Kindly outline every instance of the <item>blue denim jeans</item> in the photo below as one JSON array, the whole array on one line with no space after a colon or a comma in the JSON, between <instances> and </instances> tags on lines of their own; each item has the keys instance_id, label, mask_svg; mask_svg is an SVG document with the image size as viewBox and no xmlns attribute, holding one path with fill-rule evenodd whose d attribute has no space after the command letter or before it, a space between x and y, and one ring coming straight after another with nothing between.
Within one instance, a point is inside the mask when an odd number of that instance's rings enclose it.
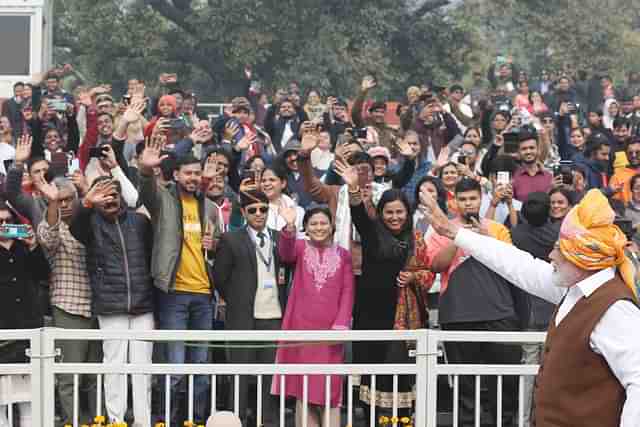
<instances>
[{"instance_id":1,"label":"blue denim jeans","mask_svg":"<svg viewBox=\"0 0 640 427\"><path fill-rule=\"evenodd\" d=\"M210 296L205 294L173 293L160 293L157 306L159 325L159 329L168 330L211 330L213 326L213 304ZM208 363L208 349L192 347L186 349L184 342L177 341L166 343L167 362L172 364L195 363ZM194 377L194 416L196 420L201 421L206 420L206 409L208 402L207 396L209 389L209 375L199 375ZM175 376L171 377L171 389L175 392L185 391L184 376ZM177 410L176 405L172 404L173 409ZM174 395L173 401L178 403Z\"/></svg>"}]
</instances>

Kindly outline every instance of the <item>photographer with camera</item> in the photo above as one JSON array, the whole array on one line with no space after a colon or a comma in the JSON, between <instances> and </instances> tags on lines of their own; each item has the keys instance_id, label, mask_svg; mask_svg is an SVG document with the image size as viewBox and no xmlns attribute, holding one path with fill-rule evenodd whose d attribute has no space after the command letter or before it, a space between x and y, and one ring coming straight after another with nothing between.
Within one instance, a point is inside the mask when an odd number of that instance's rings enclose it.
<instances>
[{"instance_id":1,"label":"photographer with camera","mask_svg":"<svg viewBox=\"0 0 640 427\"><path fill-rule=\"evenodd\" d=\"M567 76L561 76L558 80L555 90L552 93L545 96L545 102L552 112L557 113L559 110L562 103L567 103L576 104L576 94L574 90L571 86L571 79Z\"/></svg>"},{"instance_id":2,"label":"photographer with camera","mask_svg":"<svg viewBox=\"0 0 640 427\"><path fill-rule=\"evenodd\" d=\"M514 227L518 224L518 212L520 211L522 204L519 200L514 200L513 195L512 177L518 166L514 159L510 156L499 156L492 162L491 171L489 178L492 192L483 191L480 212L481 217L495 221L503 225L508 220L509 228Z\"/></svg>"},{"instance_id":3,"label":"photographer with camera","mask_svg":"<svg viewBox=\"0 0 640 427\"><path fill-rule=\"evenodd\" d=\"M397 136L397 131L386 123L385 118L387 107L385 102L379 101L373 102L368 109L369 116L365 118L363 114L363 109L366 97L372 89L376 87L378 83L374 76L365 76L362 81L360 90L354 102L352 109L352 120L356 128L373 127L377 133L379 145L386 147L390 151L392 159L395 159L398 155L395 143Z\"/></svg>"},{"instance_id":4,"label":"photographer with camera","mask_svg":"<svg viewBox=\"0 0 640 427\"><path fill-rule=\"evenodd\" d=\"M443 110L440 100L434 96L422 95L420 102L420 110L416 118L409 112L401 118L403 130L413 130L419 135L420 145L421 157L434 164L443 151L456 136L460 135L460 131L453 116Z\"/></svg>"},{"instance_id":5,"label":"photographer with camera","mask_svg":"<svg viewBox=\"0 0 640 427\"><path fill-rule=\"evenodd\" d=\"M338 142L338 138L346 132L350 128L354 128L355 126L351 121L347 113L348 105L344 99L331 96L327 97L327 110L323 115L322 123L325 130L330 133L331 141L331 147L334 151Z\"/></svg>"},{"instance_id":6,"label":"photographer with camera","mask_svg":"<svg viewBox=\"0 0 640 427\"><path fill-rule=\"evenodd\" d=\"M42 326L42 314L39 309L38 292L39 281L48 281L49 267L42 250L38 243L30 225L21 224L19 218L4 199L0 199L0 329L34 329ZM28 427L39 423L31 420L31 377L27 375L1 375L0 380L0 425L8 425L8 412L17 406L21 425ZM0 363L29 363L24 351L28 346L27 341L20 340L16 341L3 341L0 351Z\"/></svg>"}]
</instances>

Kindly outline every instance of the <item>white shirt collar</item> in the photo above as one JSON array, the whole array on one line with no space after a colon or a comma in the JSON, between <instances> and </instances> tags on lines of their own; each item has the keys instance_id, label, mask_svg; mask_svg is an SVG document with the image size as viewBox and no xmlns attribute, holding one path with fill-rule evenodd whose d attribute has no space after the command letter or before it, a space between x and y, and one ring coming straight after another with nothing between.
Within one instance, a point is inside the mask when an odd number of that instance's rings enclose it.
<instances>
[{"instance_id":1,"label":"white shirt collar","mask_svg":"<svg viewBox=\"0 0 640 427\"><path fill-rule=\"evenodd\" d=\"M257 236L259 232L251 227L251 226L247 225L247 229L249 232L251 238L255 241L259 238ZM270 236L267 227L265 227L262 231L262 233L264 233L266 242L267 241L269 241Z\"/></svg>"},{"instance_id":2,"label":"white shirt collar","mask_svg":"<svg viewBox=\"0 0 640 427\"><path fill-rule=\"evenodd\" d=\"M575 286L580 289L583 295L587 298L597 290L601 286L614 278L616 269L613 267L609 267L596 273L581 281L576 284Z\"/></svg>"}]
</instances>

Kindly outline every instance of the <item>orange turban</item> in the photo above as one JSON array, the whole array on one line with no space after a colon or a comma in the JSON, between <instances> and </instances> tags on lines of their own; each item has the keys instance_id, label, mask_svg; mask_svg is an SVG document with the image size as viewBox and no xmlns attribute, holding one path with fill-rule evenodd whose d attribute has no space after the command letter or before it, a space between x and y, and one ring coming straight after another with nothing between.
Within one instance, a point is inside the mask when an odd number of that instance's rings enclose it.
<instances>
[{"instance_id":1,"label":"orange turban","mask_svg":"<svg viewBox=\"0 0 640 427\"><path fill-rule=\"evenodd\" d=\"M626 237L618 227L614 225L615 213L609 204L608 200L600 190L592 189L584 197L582 201L571 210L563 221L560 232L559 246L563 255L576 266L585 270L601 270L616 265L625 283L632 291L637 299L635 283L635 270L630 260L625 256L624 251L627 241Z\"/></svg>"}]
</instances>

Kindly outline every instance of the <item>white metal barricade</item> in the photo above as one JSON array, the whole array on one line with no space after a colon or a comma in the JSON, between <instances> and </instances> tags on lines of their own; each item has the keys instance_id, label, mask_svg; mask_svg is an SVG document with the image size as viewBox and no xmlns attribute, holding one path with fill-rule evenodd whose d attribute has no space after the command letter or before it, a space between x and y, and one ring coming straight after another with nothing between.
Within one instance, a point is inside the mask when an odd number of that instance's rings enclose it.
<instances>
[{"instance_id":1,"label":"white metal barricade","mask_svg":"<svg viewBox=\"0 0 640 427\"><path fill-rule=\"evenodd\" d=\"M425 330L417 331L168 331L164 330L144 331L75 330L48 328L42 331L42 345L45 352L55 352L55 341L66 340L143 340L157 342L177 341L230 343L237 342L313 342L385 341L416 342L416 355L415 363L374 365L370 364L152 364L147 365L88 363L61 363L49 358L42 360L42 389L44 398L42 411L43 419L42 427L53 427L55 411L54 399L55 391L55 376L61 374L76 374L74 385L74 406L77 410L78 388L77 375L89 374L96 375L99 386L105 374L133 375L137 374L165 376L166 391L170 390L170 375L188 375L188 419L193 422L193 375L211 375L211 393L212 413L216 408L216 376L232 376L235 385L234 412L238 413L238 384L240 375L256 376L259 387L269 387L269 384L262 384L262 376L280 374L282 387L285 375L303 375L303 407L306 415L307 401L307 382L309 375L325 375L329 384L332 375L346 376L350 391L354 376L370 375L372 380L372 394L375 395L375 378L382 375L395 377L394 383L399 375L416 376L417 402L415 412L416 425L426 425L424 391L426 387L426 361L427 335ZM347 425L353 425L354 406L350 392L347 397ZM285 426L285 394L280 393L280 426ZM377 426L378 422L375 406L371 406L368 425ZM329 420L329 399L330 387L325 387L326 397L324 420ZM257 392L257 425L261 426L261 394ZM165 396L165 423L169 427L168 420L170 411L168 396ZM78 427L78 413L74 411L73 427ZM394 398L393 414L397 415L397 406ZM98 389L97 401L102 401L101 393ZM303 427L307 424L303 414Z\"/></svg>"},{"instance_id":2,"label":"white metal barricade","mask_svg":"<svg viewBox=\"0 0 640 427\"><path fill-rule=\"evenodd\" d=\"M263 383L263 376L280 374L283 386L285 375L302 375L305 413L306 413L308 375L324 375L329 386L332 375L346 376L349 392L354 384L354 376L371 376L371 389L375 396L376 376L393 376L394 392L397 391L398 375L416 376L415 426L437 427L438 411L438 377L447 376L452 377L453 409L453 427L458 423L458 410L459 376L475 376L476 426L480 426L480 377L497 377L498 392L497 403L501 409L502 377L516 375L519 379L518 395L520 403L523 398L523 376L536 375L538 365L517 365L450 364L438 362L441 344L447 342L493 342L509 344L540 343L544 341L545 333L523 332L480 332L425 330L407 331L144 331L79 330L45 328L33 330L0 330L0 340L29 341L30 363L14 364L0 364L0 375L31 375L33 425L53 427L55 418L55 380L57 375L74 374L74 427L78 427L78 375L97 375L99 387L105 374L165 376L165 391L170 389L170 375L185 375L188 379L188 417L193 420L193 380L196 375L210 375L212 412L216 410L216 376L229 376L237 387L240 376L251 376L256 378L259 387L270 387ZM416 342L415 359L408 364L231 364L144 364L63 363L55 359L60 354L56 347L56 341L69 340L84 340L99 341L103 339L166 342L182 341L219 344L247 342L260 343L271 342L302 343L368 341ZM354 425L354 405L352 392L345 397L347 419L345 425ZM374 405L366 416L368 426L378 426L378 421ZM282 427L285 421L285 396L281 392L279 409ZM258 392L257 413L257 425L261 423L261 396ZM323 417L329 422L329 399L327 395ZM238 388L235 386L234 409L238 413ZM523 405L519 405L519 426L523 420ZM165 416L169 414L169 404L165 396ZM97 402L102 401L102 390L98 387ZM397 398L394 398L393 415L397 414ZM500 427L502 420L499 410L496 423Z\"/></svg>"},{"instance_id":3,"label":"white metal barricade","mask_svg":"<svg viewBox=\"0 0 640 427\"><path fill-rule=\"evenodd\" d=\"M41 370L42 366L41 362L50 356L54 358L54 354L51 355L43 354L41 343L41 329L20 330L0 330L0 341L7 343L11 341L15 341L19 342L28 341L29 345L26 354L28 362L24 363L0 363L0 376L5 376L22 375L30 377L31 391L31 414L35 426L42 417L42 403L43 401L41 380L43 376ZM10 427L15 425L13 417L13 404L8 396L5 396L9 401L6 408L0 409L7 411L6 415ZM12 390L10 385L4 392L9 394Z\"/></svg>"},{"instance_id":4,"label":"white metal barricade","mask_svg":"<svg viewBox=\"0 0 640 427\"><path fill-rule=\"evenodd\" d=\"M437 427L438 376L453 376L453 392L453 427L458 426L458 418L459 376L475 376L475 426L479 427L481 422L480 403L480 380L482 376L497 376L497 403L498 407L496 423L498 427L502 426L502 381L504 376L518 376L518 427L523 427L523 403L524 399L523 390L523 377L528 376L536 376L539 365L508 364L460 364L438 363L439 345L446 342L486 342L510 344L514 345L544 342L546 334L541 332L496 332L474 331L450 331L428 330L427 359L427 388L426 392L427 400L426 408L427 414L427 427Z\"/></svg>"}]
</instances>

